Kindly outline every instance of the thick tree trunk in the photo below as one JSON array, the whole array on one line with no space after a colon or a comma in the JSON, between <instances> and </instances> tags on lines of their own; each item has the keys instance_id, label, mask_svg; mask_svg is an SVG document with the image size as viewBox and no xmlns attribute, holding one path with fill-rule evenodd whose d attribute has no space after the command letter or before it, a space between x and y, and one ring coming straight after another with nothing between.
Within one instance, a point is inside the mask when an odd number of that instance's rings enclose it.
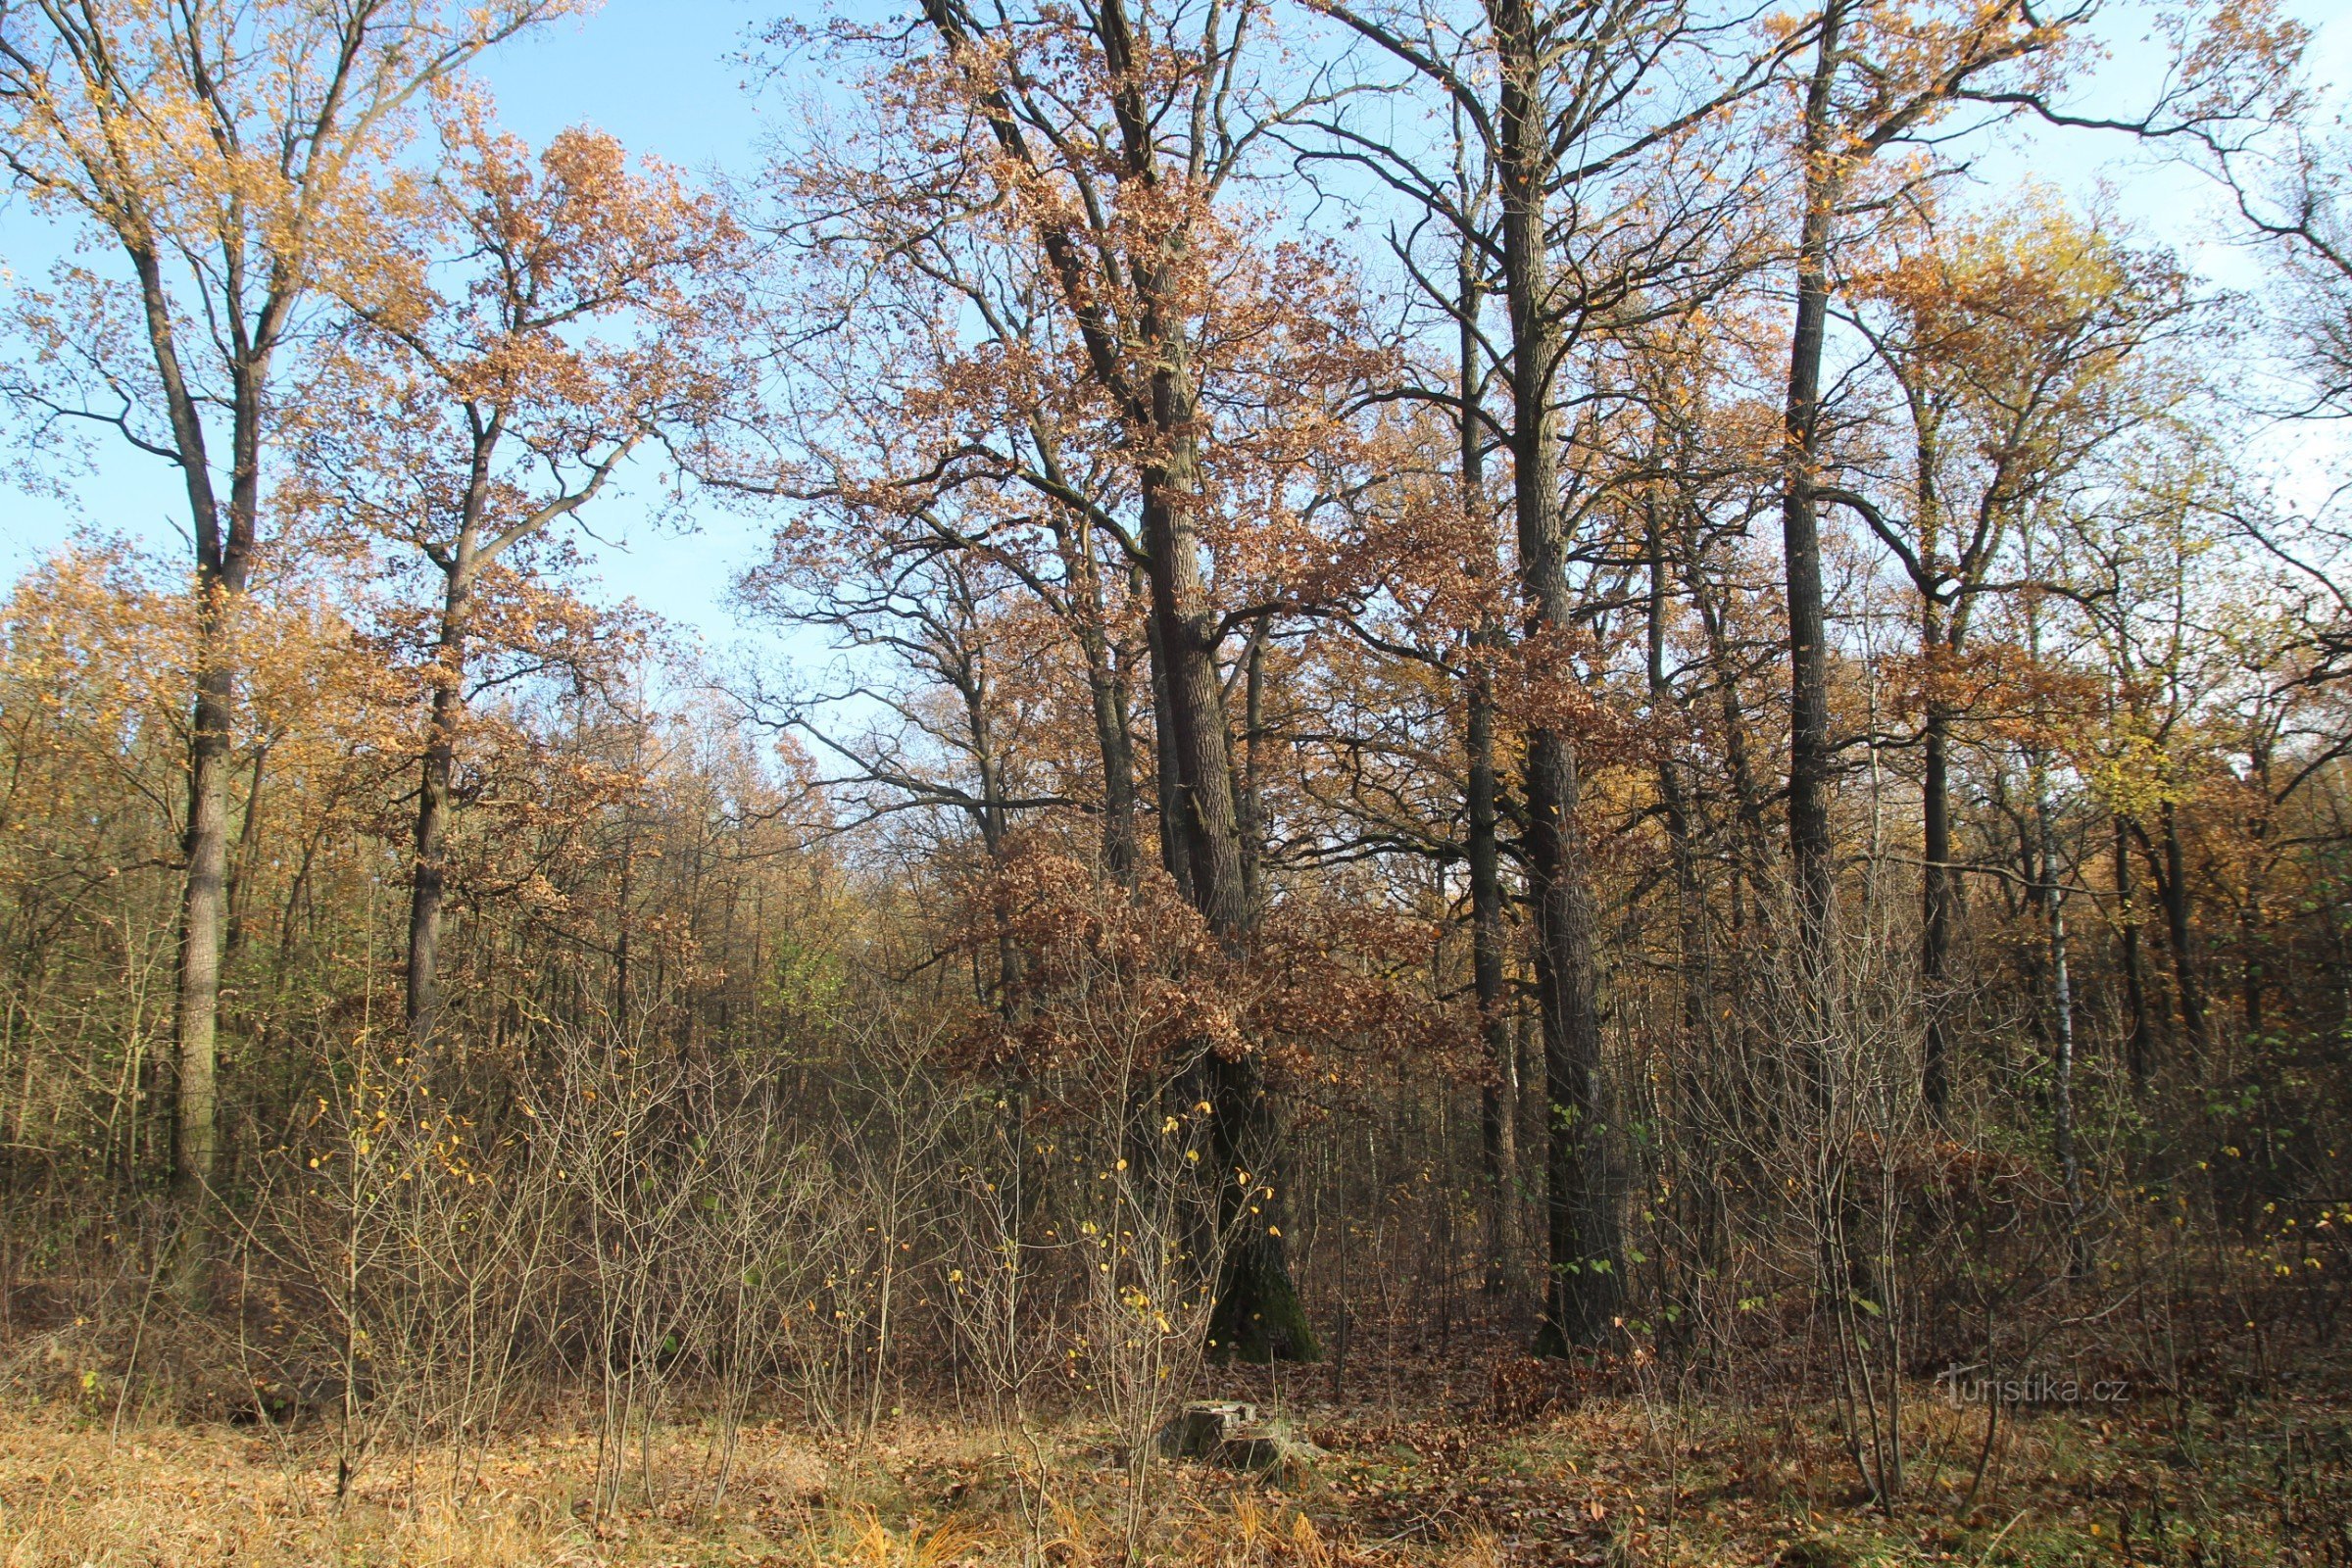
<instances>
[{"instance_id":1,"label":"thick tree trunk","mask_svg":"<svg viewBox=\"0 0 2352 1568\"><path fill-rule=\"evenodd\" d=\"M1252 1364L1276 1360L1310 1361L1320 1357L1320 1345L1292 1280L1279 1222L1282 1210L1280 1128L1275 1104L1253 1055L1227 1058L1212 1053L1201 1066L1212 1113L1210 1146L1225 1180L1220 1193L1219 1225L1226 1238L1221 1278L1207 1332L1215 1355Z\"/></svg>"},{"instance_id":2,"label":"thick tree trunk","mask_svg":"<svg viewBox=\"0 0 2352 1568\"><path fill-rule=\"evenodd\" d=\"M218 1017L225 906L227 791L230 772L234 676L223 650L226 594L215 591L200 613L199 667L192 724L188 818L184 840L186 870L182 906L175 1039L176 1076L172 1105L172 1165L175 1184L190 1200L199 1200L216 1182L218 1159Z\"/></svg>"},{"instance_id":3,"label":"thick tree trunk","mask_svg":"<svg viewBox=\"0 0 2352 1568\"><path fill-rule=\"evenodd\" d=\"M1589 872L1576 819L1580 774L1572 743L1556 730L1537 724L1528 735L1524 797L1538 988L1545 1057L1548 1289L1537 1347L1547 1354L1602 1341L1613 1333L1620 1294L1614 1204L1608 1192L1598 1007L1592 951ZM1554 162L1544 106L1538 94L1545 48L1528 0L1501 0L1493 13L1501 65L1501 133L1497 164L1504 232L1503 269L1511 330L1515 514L1522 594L1538 629L1564 633L1573 622L1563 557L1551 391L1564 350L1549 272L1545 214Z\"/></svg>"},{"instance_id":4,"label":"thick tree trunk","mask_svg":"<svg viewBox=\"0 0 2352 1568\"><path fill-rule=\"evenodd\" d=\"M1807 88L1801 134L1804 203L1796 260L1797 289L1785 415L1783 523L1790 675L1790 727L1788 811L1805 985L1817 994L1825 983L1834 867L1828 798L1831 759L1827 687L1826 616L1815 473L1819 453L1820 383L1829 302L1829 264L1839 186L1832 147L1833 93L1843 10L1842 0L1824 6L1816 68ZM1825 1000L1819 994L1806 998L1810 1006Z\"/></svg>"},{"instance_id":5,"label":"thick tree trunk","mask_svg":"<svg viewBox=\"0 0 2352 1568\"><path fill-rule=\"evenodd\" d=\"M1171 463L1145 470L1143 529L1150 565L1152 627L1164 692L1165 733L1181 780L1171 803L1193 902L1221 943L1238 952L1246 945L1256 915L1249 897L1230 742L1216 659L1218 628L1201 574L1201 547L1193 511L1198 495L1197 461L1188 435L1171 439ZM1315 1359L1320 1348L1290 1276L1279 1222L1282 1200L1277 1118L1258 1058L1210 1054L1201 1067L1212 1118L1211 1152L1220 1161L1219 1231L1227 1240L1210 1333L1218 1352L1250 1361ZM1189 432L1196 416L1181 355L1170 354L1154 378L1154 422L1162 431Z\"/></svg>"},{"instance_id":6,"label":"thick tree trunk","mask_svg":"<svg viewBox=\"0 0 2352 1568\"><path fill-rule=\"evenodd\" d=\"M261 390L269 375L270 353L259 347L231 369L229 488L224 508L217 497L202 416L181 368L160 262L152 250L134 245L129 252L139 279L146 328L165 397L195 535L197 617L187 816L183 844L185 870L178 949L171 1113L172 1181L184 1200L199 1200L214 1187L218 1165L218 1033L226 906L227 807L237 679L234 620L248 584L260 502ZM201 1273L209 1248L201 1219L195 1219L181 1265L192 1291L202 1291Z\"/></svg>"},{"instance_id":7,"label":"thick tree trunk","mask_svg":"<svg viewBox=\"0 0 2352 1568\"><path fill-rule=\"evenodd\" d=\"M1174 880L1182 897L1197 907L1199 903L1192 875L1191 856L1184 824L1185 782L1178 757L1167 673L1158 617L1156 613L1147 616L1154 733L1154 791L1156 826L1162 867Z\"/></svg>"},{"instance_id":8,"label":"thick tree trunk","mask_svg":"<svg viewBox=\"0 0 2352 1568\"><path fill-rule=\"evenodd\" d=\"M1216 630L1200 574L1199 544L1188 519L1163 502L1146 502L1146 536L1151 541L1154 629L1163 660L1167 737L1177 771L1172 812L1195 903L1219 938L1235 942L1247 934L1252 919L1247 898L1228 735L1215 658Z\"/></svg>"},{"instance_id":9,"label":"thick tree trunk","mask_svg":"<svg viewBox=\"0 0 2352 1568\"><path fill-rule=\"evenodd\" d=\"M446 840L455 757L464 705L464 659L475 559L469 536L461 541L446 580L443 612L436 648L427 734L420 765L418 800L413 846L413 877L407 956L406 1017L412 1035L421 1040L433 1032L439 1008L439 953L446 889Z\"/></svg>"},{"instance_id":10,"label":"thick tree trunk","mask_svg":"<svg viewBox=\"0 0 2352 1568\"><path fill-rule=\"evenodd\" d=\"M215 512L200 438L180 440L181 451L195 453L188 485L199 526L197 663L190 749L189 809L184 846L186 863L175 1027L176 1079L172 1106L173 1176L184 1197L198 1198L215 1187L219 1156L218 1026L226 906L227 808L238 671L233 662L234 618L246 591L259 506L260 377L267 366L236 374L231 429L233 464L226 514ZM200 1229L185 1260L191 1272L200 1267L207 1245Z\"/></svg>"},{"instance_id":11,"label":"thick tree trunk","mask_svg":"<svg viewBox=\"0 0 2352 1568\"><path fill-rule=\"evenodd\" d=\"M1538 990L1544 1025L1547 1120L1547 1239L1551 1276L1539 1348L1548 1354L1609 1339L1621 1300L1616 1215L1607 1181L1606 1125L1589 900L1582 873L1583 852L1575 816L1580 785L1573 749L1554 732L1537 729L1531 736L1528 768L1529 857L1535 903Z\"/></svg>"}]
</instances>

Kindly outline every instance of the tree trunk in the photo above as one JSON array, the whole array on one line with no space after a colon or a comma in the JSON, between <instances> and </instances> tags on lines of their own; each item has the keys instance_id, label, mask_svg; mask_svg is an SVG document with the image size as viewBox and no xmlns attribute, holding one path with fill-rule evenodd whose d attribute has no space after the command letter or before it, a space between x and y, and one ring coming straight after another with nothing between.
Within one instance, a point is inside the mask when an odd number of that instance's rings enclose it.
<instances>
[{"instance_id":1,"label":"tree trunk","mask_svg":"<svg viewBox=\"0 0 2352 1568\"><path fill-rule=\"evenodd\" d=\"M2074 1103L2075 1051L2074 1009L2067 929L2045 762L2034 759L2034 810L2039 865L2038 883L2045 922L2051 977L2053 1066L2053 1150L2059 1165L2068 1207L2069 1277L2081 1279L2087 1267L2082 1231L2082 1196Z\"/></svg>"},{"instance_id":2,"label":"tree trunk","mask_svg":"<svg viewBox=\"0 0 2352 1568\"><path fill-rule=\"evenodd\" d=\"M2247 825L2250 843L2239 924L2241 957L2240 988L2244 1039L2249 1046L2258 1042L2265 1029L2265 993L2269 984L2263 961L2266 936L2264 911L2266 879L2264 869L2270 835L2270 807L2273 800L2271 754L2268 742L2253 747L2251 775L2260 786L2263 806Z\"/></svg>"},{"instance_id":3,"label":"tree trunk","mask_svg":"<svg viewBox=\"0 0 2352 1568\"><path fill-rule=\"evenodd\" d=\"M1041 247L1084 345L1091 373L1152 452L1140 466L1142 532L1150 588L1163 859L1220 942L1237 954L1246 946L1253 920L1243 860L1231 752L1216 660L1220 628L1203 582L1199 529L1200 430L1182 265L1190 231L1181 220L1161 235L1128 243L1120 256L1133 310L1114 325L1104 315L1084 250L1115 242L1099 231L1083 239L1053 225L1040 233ZM1262 1135L1269 1152L1250 1168L1253 1181L1226 1180L1220 1186L1220 1221L1229 1242L1211 1328L1221 1349L1258 1359L1279 1355L1311 1359L1317 1349L1289 1276L1275 1213L1280 1185L1271 1175L1273 1113L1255 1055L1212 1057L1203 1066L1212 1106L1211 1147L1222 1156L1242 1157ZM1163 129L1143 86L1150 72L1124 0L1104 0L1089 12L1088 25L1102 51L1107 108L1117 127L1118 155L1111 176L1152 205L1165 200ZM1035 161L1002 85L980 86L992 135L1005 156L1034 170ZM924 0L923 14L955 52L973 42L969 16L946 0ZM1245 1213L1249 1194L1262 1188L1255 1213Z\"/></svg>"},{"instance_id":4,"label":"tree trunk","mask_svg":"<svg viewBox=\"0 0 2352 1568\"><path fill-rule=\"evenodd\" d=\"M1122 883L1133 885L1139 857L1137 834L1133 746L1126 694L1106 631L1101 567L1089 531L1062 526L1055 530L1071 591L1074 627L1084 661L1092 715L1103 775L1103 816L1101 839L1104 867Z\"/></svg>"},{"instance_id":5,"label":"tree trunk","mask_svg":"<svg viewBox=\"0 0 2352 1568\"><path fill-rule=\"evenodd\" d=\"M1261 906L1261 858L1265 830L1261 790L1260 748L1263 724L1265 622L1261 621L1253 627L1244 659L1245 713L1238 798L1245 900L1252 912Z\"/></svg>"},{"instance_id":6,"label":"tree trunk","mask_svg":"<svg viewBox=\"0 0 2352 1568\"><path fill-rule=\"evenodd\" d=\"M1145 502L1145 531L1152 557L1152 614L1166 693L1166 731L1177 772L1172 813L1195 903L1219 938L1233 942L1245 936L1252 922L1246 892L1228 735L1214 652L1218 635L1200 573L1200 545L1188 515L1162 499Z\"/></svg>"},{"instance_id":7,"label":"tree trunk","mask_svg":"<svg viewBox=\"0 0 2352 1568\"><path fill-rule=\"evenodd\" d=\"M1922 1069L1922 1097L1932 1112L1941 1115L1949 1102L1951 960L1958 890L1952 860L1948 751L1951 714L1942 702L1930 700L1923 734L1922 818L1924 843L1922 970L1925 1034Z\"/></svg>"},{"instance_id":8,"label":"tree trunk","mask_svg":"<svg viewBox=\"0 0 2352 1568\"><path fill-rule=\"evenodd\" d=\"M1715 1106L1725 1102L1732 1086L1718 1084L1722 1060L1715 1028L1714 970L1702 882L1679 738L1687 715L1666 667L1668 569L1661 509L1654 503L1647 509L1645 546L1648 571L1646 675L1653 721L1672 726L1657 760L1660 811L1666 830L1674 881L1680 962L1679 980L1683 1048L1675 1069L1675 1136L1680 1141L1678 1194L1697 1210L1692 1229L1698 1267L1712 1270L1723 1265L1724 1197L1711 1177L1720 1167Z\"/></svg>"},{"instance_id":9,"label":"tree trunk","mask_svg":"<svg viewBox=\"0 0 2352 1568\"><path fill-rule=\"evenodd\" d=\"M429 1037L437 1023L439 952L446 888L445 845L458 731L463 718L465 647L475 563L471 531L461 540L446 579L443 612L436 646L428 729L422 758L413 850L414 861L407 960L406 1013L411 1035L420 1040Z\"/></svg>"},{"instance_id":10,"label":"tree trunk","mask_svg":"<svg viewBox=\"0 0 2352 1568\"><path fill-rule=\"evenodd\" d=\"M1105 783L1102 848L1105 868L1122 883L1133 883L1139 863L1133 752L1126 696L1118 674L1106 662L1099 673L1089 668L1090 692Z\"/></svg>"},{"instance_id":11,"label":"tree trunk","mask_svg":"<svg viewBox=\"0 0 2352 1568\"><path fill-rule=\"evenodd\" d=\"M1497 780L1494 751L1494 709L1491 677L1483 669L1474 673L1468 697L1467 860L1471 894L1473 980L1491 1077L1481 1092L1482 1175L1487 1206L1485 1293L1507 1299L1520 1291L1519 1266L1517 1106L1518 1074L1509 1027L1505 973L1504 898L1500 867Z\"/></svg>"},{"instance_id":12,"label":"tree trunk","mask_svg":"<svg viewBox=\"0 0 2352 1568\"><path fill-rule=\"evenodd\" d=\"M1182 352L1171 350L1153 375L1154 426L1172 433L1169 463L1144 470L1143 531L1150 564L1152 623L1164 691L1165 731L1180 780L1171 805L1193 901L1219 941L1235 952L1245 947L1255 918L1247 888L1230 743L1215 654L1219 632L1201 574L1201 548L1193 512L1199 494L1197 458L1190 435L1196 415ZM1212 1118L1211 1152L1220 1162L1219 1230L1228 1239L1209 1333L1219 1352L1250 1361L1315 1359L1320 1349L1290 1276L1279 1221L1281 1200L1277 1122L1259 1060L1252 1053L1228 1057L1212 1053L1201 1067Z\"/></svg>"},{"instance_id":13,"label":"tree trunk","mask_svg":"<svg viewBox=\"0 0 2352 1568\"><path fill-rule=\"evenodd\" d=\"M1619 1295L1615 1215L1607 1185L1598 1009L1592 953L1588 868L1575 819L1580 780L1573 745L1557 730L1537 724L1528 734L1524 801L1538 987L1545 1057L1547 1290L1538 1348L1546 1354L1599 1342L1613 1333ZM1502 0L1493 11L1500 69L1501 132L1497 166L1504 233L1503 268L1510 322L1515 513L1522 594L1538 629L1563 633L1573 621L1565 573L1550 392L1564 351L1547 265L1546 201L1555 165L1540 88L1545 46L1529 0Z\"/></svg>"},{"instance_id":14,"label":"tree trunk","mask_svg":"<svg viewBox=\"0 0 2352 1568\"><path fill-rule=\"evenodd\" d=\"M2145 1090L2151 1073L2150 1029L2141 956L2141 920L2135 902L2129 851L2130 830L2126 819L2119 815L2113 819L2112 862L2120 951L2119 961L2125 993L2126 1012L2126 1061L2135 1089Z\"/></svg>"},{"instance_id":15,"label":"tree trunk","mask_svg":"<svg viewBox=\"0 0 2352 1568\"><path fill-rule=\"evenodd\" d=\"M207 600L200 612L199 660L190 753L189 813L184 842L186 872L182 908L175 1038L176 1077L172 1106L173 1179L185 1198L197 1201L214 1186L218 1160L218 1013L225 906L226 826L234 676L223 650L226 592L200 588Z\"/></svg>"},{"instance_id":16,"label":"tree trunk","mask_svg":"<svg viewBox=\"0 0 2352 1568\"><path fill-rule=\"evenodd\" d=\"M1759 890L1770 861L1764 789L1758 784L1749 740L1747 717L1739 688L1737 650L1714 583L1709 581L1700 539L1694 521L1685 528L1681 573L1707 641L1707 662L1716 672L1718 721L1721 725L1724 760L1739 818L1743 879L1749 891ZM1736 916L1742 903L1735 887L1734 907Z\"/></svg>"},{"instance_id":17,"label":"tree trunk","mask_svg":"<svg viewBox=\"0 0 2352 1568\"><path fill-rule=\"evenodd\" d=\"M1601 1077L1599 1022L1592 964L1590 904L1581 873L1583 853L1575 817L1580 785L1573 749L1553 731L1532 733L1528 765L1529 858L1536 907L1536 961L1544 1043L1547 1130L1547 1235L1551 1276L1539 1347L1544 1353L1561 1354L1568 1347L1595 1345L1610 1337L1620 1297L1615 1208L1607 1188L1606 1122Z\"/></svg>"},{"instance_id":18,"label":"tree trunk","mask_svg":"<svg viewBox=\"0 0 2352 1568\"><path fill-rule=\"evenodd\" d=\"M2205 1007L2200 979L2191 947L2191 903L2185 873L2183 846L2179 831L2176 808L2169 801L2161 807L2164 869L2159 891L2163 901L2182 1026L2191 1049L2201 1060L2209 1047Z\"/></svg>"},{"instance_id":19,"label":"tree trunk","mask_svg":"<svg viewBox=\"0 0 2352 1568\"><path fill-rule=\"evenodd\" d=\"M1490 1297L1511 1302L1521 1294L1517 1122L1519 1078L1509 1025L1505 976L1504 894L1501 873L1493 672L1485 658L1500 650L1505 633L1499 625L1488 624L1475 639L1466 696L1466 857L1471 902L1473 987L1489 1059L1490 1079L1481 1092L1481 1172L1486 1203L1484 1291ZM1461 302L1458 328L1460 502L1471 538L1486 527L1482 374L1475 321L1482 293L1477 250L1465 239L1457 267Z\"/></svg>"},{"instance_id":20,"label":"tree trunk","mask_svg":"<svg viewBox=\"0 0 2352 1568\"><path fill-rule=\"evenodd\" d=\"M1827 969L1833 859L1828 795L1831 756L1827 689L1826 614L1815 480L1819 450L1820 382L1829 301L1828 266L1840 184L1831 151L1833 97L1843 4L1833 0L1823 10L1818 55L1803 110L1804 203L1797 255L1797 296L1786 404L1783 522L1790 672L1789 836L1799 922L1800 956L1811 1005L1819 1005Z\"/></svg>"},{"instance_id":21,"label":"tree trunk","mask_svg":"<svg viewBox=\"0 0 2352 1568\"><path fill-rule=\"evenodd\" d=\"M224 955L234 956L249 935L248 909L254 868L259 856L264 789L270 747L265 743L256 750L250 784L245 800L235 857L231 865L225 896Z\"/></svg>"},{"instance_id":22,"label":"tree trunk","mask_svg":"<svg viewBox=\"0 0 2352 1568\"><path fill-rule=\"evenodd\" d=\"M1167 670L1157 614L1147 616L1154 739L1154 780L1156 826L1162 868L1172 877L1186 903L1199 906L1184 825L1183 803L1186 797L1171 710Z\"/></svg>"},{"instance_id":23,"label":"tree trunk","mask_svg":"<svg viewBox=\"0 0 2352 1568\"><path fill-rule=\"evenodd\" d=\"M153 249L133 244L129 253L139 279L146 327L167 405L195 538L197 615L187 817L183 842L185 871L178 949L171 1114L172 1182L184 1200L199 1200L214 1187L218 1163L218 1025L226 905L227 808L236 688L234 619L248 583L260 501L261 389L269 377L270 351L259 346L231 368L229 487L225 508L217 497L203 420L181 368L160 262ZM200 1291L208 1244L198 1219L181 1262L192 1290Z\"/></svg>"}]
</instances>

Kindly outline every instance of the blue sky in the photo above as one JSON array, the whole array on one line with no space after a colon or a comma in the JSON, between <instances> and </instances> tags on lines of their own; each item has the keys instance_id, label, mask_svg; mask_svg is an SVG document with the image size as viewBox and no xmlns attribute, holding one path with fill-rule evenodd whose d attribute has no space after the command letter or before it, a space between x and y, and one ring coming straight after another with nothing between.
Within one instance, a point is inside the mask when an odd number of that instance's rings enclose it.
<instances>
[{"instance_id":1,"label":"blue sky","mask_svg":"<svg viewBox=\"0 0 2352 1568\"><path fill-rule=\"evenodd\" d=\"M609 0L602 12L522 40L492 59L485 70L509 124L533 141L583 122L603 126L633 149L692 168L751 172L764 130L785 108L782 93L754 91L756 72L743 58L758 24L782 10L774 0ZM760 554L765 528L754 517L707 507L692 537L647 530L624 491L597 511L594 556L609 594L632 597L718 649L746 640L725 602L731 576ZM2118 139L2042 133L2016 137L1979 165L1988 187L2031 178L2080 193L2106 182L2127 219L2183 251L2219 281L2240 287L2259 279L2259 260L2212 241L2208 195L2187 172L2147 163ZM63 500L0 483L0 584L46 556L82 525L151 540L178 560L179 493L170 468L117 448L98 451L98 469ZM2339 0L2299 0L2290 9L2318 27L2317 75L2332 82L2352 81L2352 20ZM0 211L0 254L32 274L56 241L19 206ZM2124 38L2106 76L2126 90L2148 55Z\"/></svg>"},{"instance_id":2,"label":"blue sky","mask_svg":"<svg viewBox=\"0 0 2352 1568\"><path fill-rule=\"evenodd\" d=\"M694 168L713 164L739 168L762 129L760 106L751 91L753 72L739 61L758 24L780 8L758 0L608 0L604 9L587 19L551 27L491 58L484 72L499 96L503 114L518 132L535 141L573 123L595 122L631 146Z\"/></svg>"},{"instance_id":3,"label":"blue sky","mask_svg":"<svg viewBox=\"0 0 2352 1568\"><path fill-rule=\"evenodd\" d=\"M631 148L695 170L751 168L762 129L761 108L778 106L780 95L748 91L751 70L740 59L760 19L777 14L773 0L611 0L600 13L526 37L490 58L482 72L498 96L503 120L529 140L540 141L567 126L591 122L611 131ZM587 521L599 540L591 547L610 595L632 598L720 646L738 638L725 599L729 577L757 553L765 529L738 514L709 508L694 538L644 529L625 490L608 496ZM184 558L184 501L174 468L103 442L91 448L95 467L63 498L9 484L0 468L0 584L10 581L84 528L154 542L173 562ZM0 252L11 271L34 282L57 249L57 237L37 219L14 205L0 212Z\"/></svg>"}]
</instances>

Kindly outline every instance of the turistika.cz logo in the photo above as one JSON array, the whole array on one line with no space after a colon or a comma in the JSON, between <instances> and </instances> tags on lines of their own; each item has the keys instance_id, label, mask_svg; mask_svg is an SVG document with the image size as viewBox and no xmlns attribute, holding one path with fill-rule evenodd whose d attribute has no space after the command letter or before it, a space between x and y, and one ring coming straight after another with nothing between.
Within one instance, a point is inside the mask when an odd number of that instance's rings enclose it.
<instances>
[{"instance_id":1,"label":"turistika.cz logo","mask_svg":"<svg viewBox=\"0 0 2352 1568\"><path fill-rule=\"evenodd\" d=\"M1955 1366L1938 1373L1935 1382L1953 1404L2032 1404L2123 1403L2129 1396L2129 1380L2113 1379L2086 1381L2063 1374L2036 1372L2005 1377L1995 1376L1982 1366Z\"/></svg>"}]
</instances>

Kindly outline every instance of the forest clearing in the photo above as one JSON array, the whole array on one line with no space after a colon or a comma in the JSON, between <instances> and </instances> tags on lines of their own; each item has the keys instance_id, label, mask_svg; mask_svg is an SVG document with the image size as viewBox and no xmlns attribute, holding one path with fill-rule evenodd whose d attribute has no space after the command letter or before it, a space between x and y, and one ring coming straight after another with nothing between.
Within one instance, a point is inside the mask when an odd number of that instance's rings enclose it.
<instances>
[{"instance_id":1,"label":"forest clearing","mask_svg":"<svg viewBox=\"0 0 2352 1568\"><path fill-rule=\"evenodd\" d=\"M1915 1418L1923 1474L1918 1497L1891 1511L1862 1507L1832 1416L1818 1407L1595 1395L1567 1409L1516 1417L1444 1376L1445 1362L1422 1357L1379 1396L1334 1401L1326 1376L1298 1379L1297 1428L1321 1450L1312 1467L1271 1476L1215 1465L1171 1465L1137 1516L1126 1467L1100 1424L1082 1419L1011 1434L949 1414L893 1421L858 1440L773 1421L727 1437L691 1420L661 1432L647 1457L659 1484L615 1509L595 1508L596 1442L585 1419L510 1434L455 1471L441 1454L394 1457L339 1503L317 1439L173 1421L113 1425L102 1401L12 1418L0 1441L0 1537L24 1563L193 1563L843 1564L943 1568L949 1563L1157 1561L1241 1568L1273 1565L1567 1564L2323 1563L2341 1560L2343 1518L2352 1500L2340 1366L2220 1404L2141 1393L2106 1405L2023 1406L1987 1425L1984 1402L1936 1398ZM1221 1392L1266 1396L1264 1375L1217 1380Z\"/></svg>"},{"instance_id":2,"label":"forest clearing","mask_svg":"<svg viewBox=\"0 0 2352 1568\"><path fill-rule=\"evenodd\" d=\"M0 1562L1221 1565L2352 1564L2352 20L2310 0L0 0Z\"/></svg>"}]
</instances>

